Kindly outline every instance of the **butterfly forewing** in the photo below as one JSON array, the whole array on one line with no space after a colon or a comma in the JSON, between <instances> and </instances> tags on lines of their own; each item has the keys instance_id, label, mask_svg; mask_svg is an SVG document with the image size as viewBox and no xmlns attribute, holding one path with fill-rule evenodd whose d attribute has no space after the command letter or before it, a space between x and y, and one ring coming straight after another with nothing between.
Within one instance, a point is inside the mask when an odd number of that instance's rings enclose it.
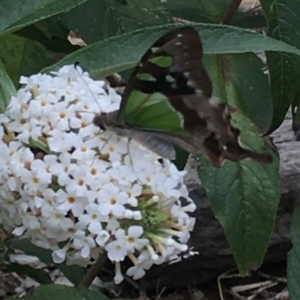
<instances>
[{"instance_id":1,"label":"butterfly forewing","mask_svg":"<svg viewBox=\"0 0 300 300\"><path fill-rule=\"evenodd\" d=\"M197 31L191 27L181 27L168 33L157 41L145 54L136 68L126 89L120 110L119 121L127 124L133 127L138 128L168 132L181 135L188 135L188 131L184 127L183 116L182 112L186 110L182 102L182 96L195 94L197 88L202 97L206 98L211 96L211 83L205 70L202 65L202 46ZM143 97L136 98L135 90L144 94ZM157 102L152 101L152 94L156 94L155 98L160 98Z\"/></svg>"}]
</instances>

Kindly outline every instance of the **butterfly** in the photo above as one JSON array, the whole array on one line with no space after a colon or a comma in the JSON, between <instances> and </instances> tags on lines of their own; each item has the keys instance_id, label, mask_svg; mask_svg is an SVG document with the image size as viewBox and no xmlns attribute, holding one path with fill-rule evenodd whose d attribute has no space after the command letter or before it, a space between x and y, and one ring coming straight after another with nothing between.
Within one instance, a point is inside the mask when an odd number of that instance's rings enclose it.
<instances>
[{"instance_id":1,"label":"butterfly","mask_svg":"<svg viewBox=\"0 0 300 300\"><path fill-rule=\"evenodd\" d=\"M238 161L245 158L249 158L262 163L268 163L272 162L272 156L268 154L255 152L242 147L239 142L240 131L231 124L231 117L229 106L223 103L219 103L212 95L212 83L202 63L203 49L198 32L193 27L187 26L173 29L155 42L144 55L133 72L123 95L119 110L107 113L102 112L94 118L93 123L103 130L110 130L122 136L134 139L162 157L172 160L177 156L173 144L177 145L194 154L201 153L207 156L214 166L221 166L225 160Z\"/></svg>"}]
</instances>

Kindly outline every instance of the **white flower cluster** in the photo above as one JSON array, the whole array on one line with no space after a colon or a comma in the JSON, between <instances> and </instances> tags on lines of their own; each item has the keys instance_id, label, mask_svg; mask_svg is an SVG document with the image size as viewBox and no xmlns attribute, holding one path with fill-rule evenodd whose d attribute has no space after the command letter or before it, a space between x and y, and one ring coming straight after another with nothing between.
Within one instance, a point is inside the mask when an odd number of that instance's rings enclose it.
<instances>
[{"instance_id":1,"label":"white flower cluster","mask_svg":"<svg viewBox=\"0 0 300 300\"><path fill-rule=\"evenodd\" d=\"M64 261L85 266L92 263L102 253L107 253L108 258L115 263L116 269L115 282L123 281L120 264L127 256L134 265L126 273L136 279L141 278L153 264L159 264L169 260L181 252L187 250L186 243L195 221L188 214L196 209L183 182L183 172L179 172L171 162L166 160L161 161L158 156L135 142L108 132L103 132L92 123L96 113L118 110L120 103L120 97L102 81L94 81L78 67L66 66L51 75L39 74L27 78L21 77L20 83L25 84L12 99L5 114L1 115L0 140L0 221L7 228L13 228L16 236L29 237L36 245L53 250L53 259L57 264ZM180 203L183 197L185 204Z\"/></svg>"}]
</instances>

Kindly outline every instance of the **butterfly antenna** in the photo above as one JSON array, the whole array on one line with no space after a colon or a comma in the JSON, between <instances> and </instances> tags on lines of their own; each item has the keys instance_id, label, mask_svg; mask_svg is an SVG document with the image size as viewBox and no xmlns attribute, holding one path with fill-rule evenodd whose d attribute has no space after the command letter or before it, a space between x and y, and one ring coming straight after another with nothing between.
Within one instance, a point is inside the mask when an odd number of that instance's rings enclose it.
<instances>
[{"instance_id":1,"label":"butterfly antenna","mask_svg":"<svg viewBox=\"0 0 300 300\"><path fill-rule=\"evenodd\" d=\"M79 71L78 69L79 65L79 64L77 61L74 65L74 67L81 80L82 84L83 83L90 93L95 102L98 106L99 107L101 112L102 112L102 109L100 104L97 100L94 94L87 83L84 79L82 75Z\"/></svg>"},{"instance_id":2,"label":"butterfly antenna","mask_svg":"<svg viewBox=\"0 0 300 300\"><path fill-rule=\"evenodd\" d=\"M100 112L102 112L102 108L100 104L97 100L93 92L90 88L86 81L84 79L82 75L79 71L78 68L79 64L78 62L74 64L74 67L82 82L90 93L92 97L97 104L100 109ZM108 143L112 136L112 134L110 134L106 142L106 143L103 144L101 148L99 148L100 154L106 144ZM95 138L95 135L91 137L87 139L87 140ZM85 111L85 113L92 113L94 112ZM94 162L93 160L92 164Z\"/></svg>"},{"instance_id":3,"label":"butterfly antenna","mask_svg":"<svg viewBox=\"0 0 300 300\"><path fill-rule=\"evenodd\" d=\"M128 155L129 157L130 163L134 173L137 174L138 174L137 170L135 168L135 164L134 164L130 149L130 144L133 140L132 138L128 137L127 150ZM139 179L141 178L137 178L138 182L143 185L143 182Z\"/></svg>"},{"instance_id":4,"label":"butterfly antenna","mask_svg":"<svg viewBox=\"0 0 300 300\"><path fill-rule=\"evenodd\" d=\"M134 167L134 165L132 157L130 150L130 147L129 147L132 140L129 136L127 146L127 150L131 166L132 166L134 173L136 173Z\"/></svg>"}]
</instances>

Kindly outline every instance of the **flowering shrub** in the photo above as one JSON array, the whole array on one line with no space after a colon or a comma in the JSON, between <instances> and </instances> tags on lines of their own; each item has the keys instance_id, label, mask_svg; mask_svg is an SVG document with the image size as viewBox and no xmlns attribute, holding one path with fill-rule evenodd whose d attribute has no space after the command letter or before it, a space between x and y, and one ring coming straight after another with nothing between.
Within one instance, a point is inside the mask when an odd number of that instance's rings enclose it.
<instances>
[{"instance_id":1,"label":"flowering shrub","mask_svg":"<svg viewBox=\"0 0 300 300\"><path fill-rule=\"evenodd\" d=\"M16 236L30 238L36 245L53 250L53 261L57 263L64 262L85 266L92 263L102 253L107 253L108 258L115 263L116 271L115 282L121 282L123 278L121 271L120 264L127 256L134 264L126 273L136 279L141 278L153 264L160 264L174 258L179 253L188 249L186 243L195 221L187 214L195 210L195 205L189 197L183 181L184 172L179 172L169 160L160 161L158 156L135 142L116 135L112 132L103 132L92 123L96 113L113 111L119 108L121 98L102 81L94 81L85 73L73 66L66 66L51 75L39 74L27 78L21 77L20 83L25 84L12 99L5 114L1 115L0 170L0 213L1 223L7 228L13 228Z\"/></svg>"}]
</instances>

